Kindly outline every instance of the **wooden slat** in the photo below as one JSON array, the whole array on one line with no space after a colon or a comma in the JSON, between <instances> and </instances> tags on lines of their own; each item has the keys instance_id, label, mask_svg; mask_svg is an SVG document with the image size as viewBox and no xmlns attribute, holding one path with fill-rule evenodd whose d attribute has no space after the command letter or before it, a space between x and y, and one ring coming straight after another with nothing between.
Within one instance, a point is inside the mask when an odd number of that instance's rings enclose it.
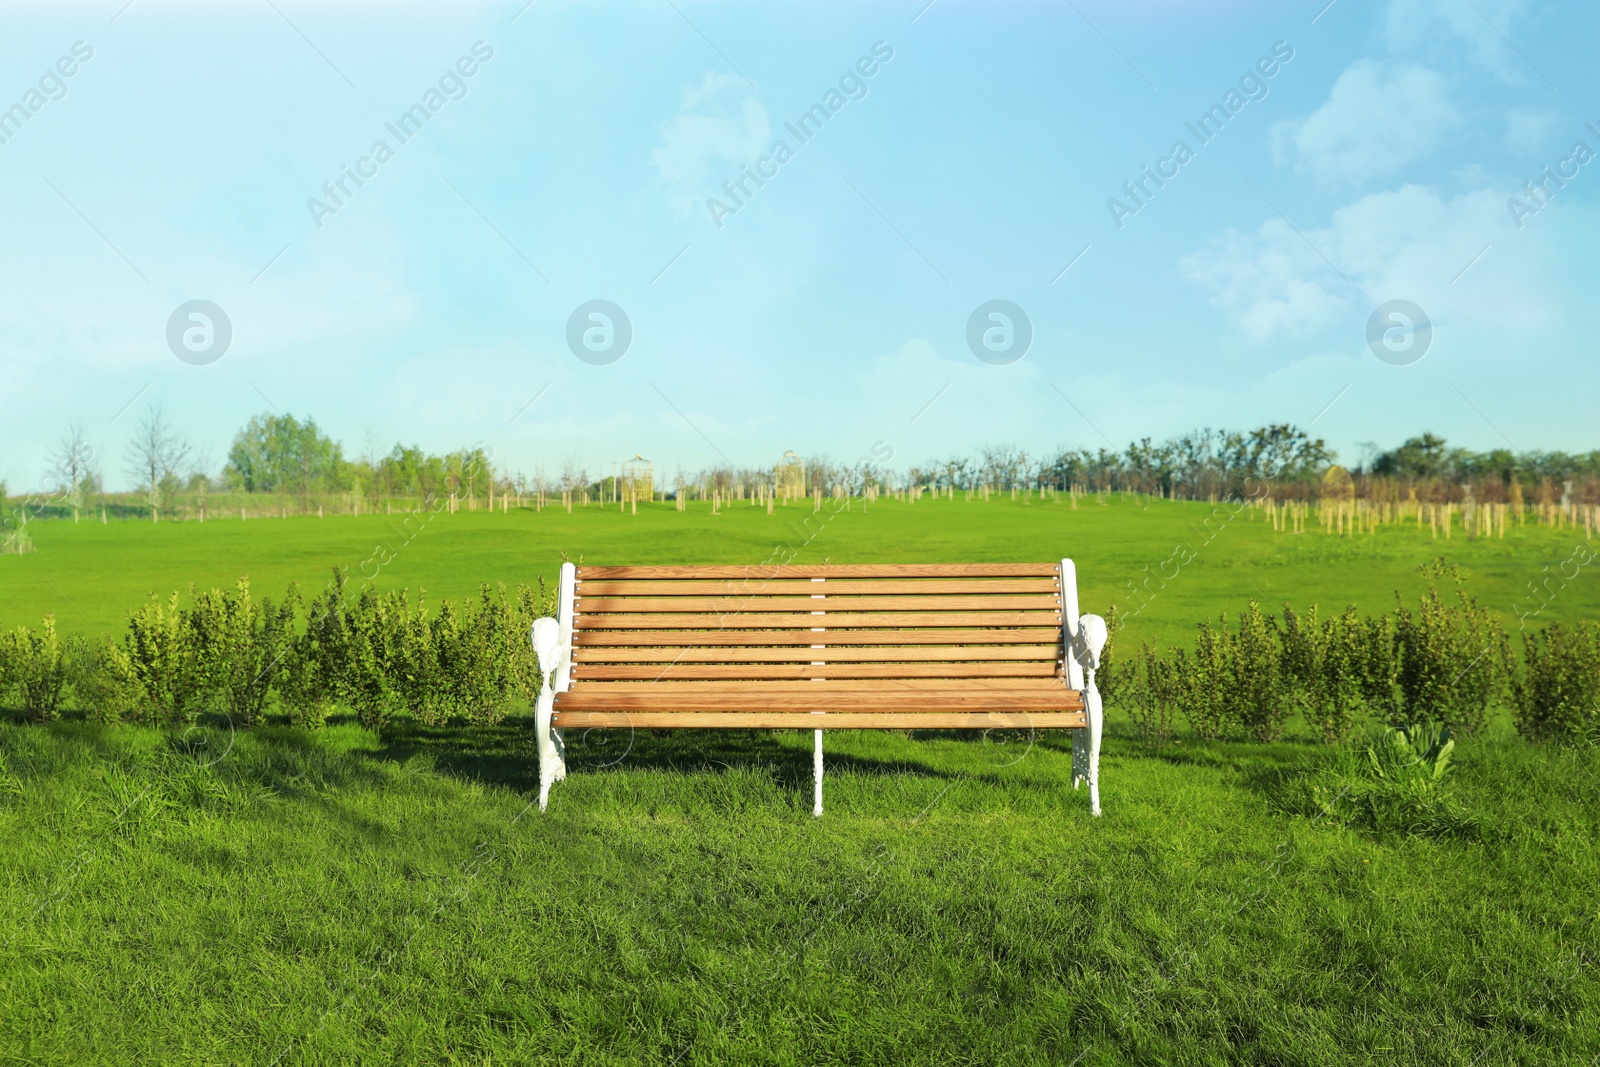
<instances>
[{"instance_id":1,"label":"wooden slat","mask_svg":"<svg viewBox=\"0 0 1600 1067\"><path fill-rule=\"evenodd\" d=\"M975 691L967 687L918 690L899 688L841 688L820 683L797 689L778 689L778 683L691 685L684 683L658 683L644 691L628 691L620 685L580 684L555 698L556 711L831 711L866 712L886 711L927 712L980 711L1031 712L1084 710L1081 692L1057 685L1048 688L991 688Z\"/></svg>"},{"instance_id":2,"label":"wooden slat","mask_svg":"<svg viewBox=\"0 0 1600 1067\"><path fill-rule=\"evenodd\" d=\"M688 615L672 614L637 615L603 613L595 614L578 611L575 616L577 627L584 629L717 629L736 626L742 628L805 629L817 627L823 617L800 613L755 613L733 612L725 614ZM827 628L1041 626L1060 625L1060 614L1048 612L935 612L829 613L826 617Z\"/></svg>"},{"instance_id":3,"label":"wooden slat","mask_svg":"<svg viewBox=\"0 0 1600 1067\"><path fill-rule=\"evenodd\" d=\"M570 729L597 728L632 728L907 729L1063 729L1085 728L1088 724L1084 712L1000 713L859 713L839 712L820 714L800 712L720 712L572 712L557 712L552 719L554 727Z\"/></svg>"},{"instance_id":4,"label":"wooden slat","mask_svg":"<svg viewBox=\"0 0 1600 1067\"><path fill-rule=\"evenodd\" d=\"M672 699L690 699L694 694L755 695L766 693L803 695L809 698L839 693L939 693L950 691L959 699L999 691L1010 693L1024 691L1041 694L1051 699L1073 692L1060 677L1045 677L964 679L954 684L947 681L915 678L903 679L820 680L792 681L775 680L755 681L686 681L592 680L567 692L591 694L597 692L643 694L664 694ZM557 702L569 698L567 693L557 694Z\"/></svg>"},{"instance_id":5,"label":"wooden slat","mask_svg":"<svg viewBox=\"0 0 1600 1067\"><path fill-rule=\"evenodd\" d=\"M1042 661L1027 663L897 663L855 664L833 663L743 664L611 664L575 665L573 675L579 682L613 680L784 680L895 678L962 678L1053 677L1057 672L1056 663Z\"/></svg>"},{"instance_id":6,"label":"wooden slat","mask_svg":"<svg viewBox=\"0 0 1600 1067\"><path fill-rule=\"evenodd\" d=\"M927 629L828 630L819 634L800 631L727 629L707 630L682 630L586 631L580 628L573 636L578 648L629 646L708 646L712 647L824 645L834 647L1037 644L1052 642L1059 648L1063 639L1060 623L1053 622L1049 625L1008 629L996 628L974 629L949 628Z\"/></svg>"},{"instance_id":7,"label":"wooden slat","mask_svg":"<svg viewBox=\"0 0 1600 1067\"><path fill-rule=\"evenodd\" d=\"M716 579L761 580L822 577L835 578L986 577L1024 577L1045 578L1059 575L1059 563L1039 563L879 564L841 565L752 565L748 566L680 565L583 566L577 572L578 580L609 579Z\"/></svg>"},{"instance_id":8,"label":"wooden slat","mask_svg":"<svg viewBox=\"0 0 1600 1067\"><path fill-rule=\"evenodd\" d=\"M662 597L605 597L583 596L580 591L576 606L578 613L699 613L757 612L932 611L1060 610L1061 605L1059 596L1019 594L986 596L832 596Z\"/></svg>"},{"instance_id":9,"label":"wooden slat","mask_svg":"<svg viewBox=\"0 0 1600 1067\"><path fill-rule=\"evenodd\" d=\"M889 662L1058 661L1063 648L1058 644L1027 645L882 647L877 646L813 649L806 647L760 648L725 647L719 648L581 648L574 655L579 666L600 663L712 663L809 662L823 659L831 663L866 662Z\"/></svg>"},{"instance_id":10,"label":"wooden slat","mask_svg":"<svg viewBox=\"0 0 1600 1067\"><path fill-rule=\"evenodd\" d=\"M579 580L578 587L579 596L718 596L834 594L841 591L860 595L903 594L1046 594L1059 592L1059 578L984 578L962 579L923 578L919 579L838 579L822 582L800 579L753 580L741 581L722 579L692 580Z\"/></svg>"}]
</instances>

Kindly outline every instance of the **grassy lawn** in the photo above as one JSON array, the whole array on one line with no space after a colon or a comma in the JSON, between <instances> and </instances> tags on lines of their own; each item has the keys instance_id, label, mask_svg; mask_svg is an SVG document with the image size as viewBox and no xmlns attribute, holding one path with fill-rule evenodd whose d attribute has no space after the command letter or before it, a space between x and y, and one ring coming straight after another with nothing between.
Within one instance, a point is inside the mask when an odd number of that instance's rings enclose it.
<instances>
[{"instance_id":1,"label":"grassy lawn","mask_svg":"<svg viewBox=\"0 0 1600 1067\"><path fill-rule=\"evenodd\" d=\"M571 779L557 787L547 815L532 809L534 754L527 723L435 733L402 728L380 740L350 725L311 735L276 729L171 739L152 729L0 726L0 839L6 842L0 915L0 1063L1130 1063L1590 1063L1600 1051L1599 779L1594 758L1541 751L1505 735L1466 742L1455 791L1480 828L1467 838L1378 837L1283 809L1286 785L1318 752L1312 745L1180 744L1155 754L1113 735L1103 769L1106 815L1095 821L1068 784L1070 757L1063 740L831 734L826 817L810 817L808 737L759 733L574 738Z\"/></svg>"},{"instance_id":2,"label":"grassy lawn","mask_svg":"<svg viewBox=\"0 0 1600 1067\"><path fill-rule=\"evenodd\" d=\"M1304 804L1304 781L1331 757L1300 730L1276 745L1183 740L1153 751L1113 712L1102 770L1104 818L1071 786L1068 736L830 733L826 817L810 817L810 736L765 732L597 733L569 737L571 775L540 815L530 721L430 731L403 720L380 736L345 722L312 734L275 726L251 732L0 723L0 1063L345 1064L349 1063L880 1064L1597 1064L1600 1050L1600 758L1526 745L1501 718L1459 745L1449 793L1463 817L1452 834L1377 832L1339 823ZM808 510L708 509L438 515L406 543L399 516L184 524L30 524L38 554L0 558L0 624L32 623L54 610L65 629L120 634L124 615L147 591L226 583L242 571L271 596L292 579L318 586L337 564L358 575L381 543L379 582L454 597L481 582L552 577L563 551L591 562L761 562L786 541L800 562L1078 558L1085 611L1128 600L1119 590L1187 543L1196 555L1128 625L1132 640L1186 641L1196 619L1258 599L1380 609L1427 586L1416 566L1446 552L1513 631L1524 584L1569 555L1583 534L1531 527L1478 543L1399 528L1354 538L1281 534L1243 514L1205 541L1206 505L965 501L854 508L802 532ZM1556 596L1538 622L1600 614L1600 583L1586 572Z\"/></svg>"},{"instance_id":3,"label":"grassy lawn","mask_svg":"<svg viewBox=\"0 0 1600 1067\"><path fill-rule=\"evenodd\" d=\"M1504 540L1433 539L1426 528L1400 527L1352 537L1274 532L1264 516L1248 510L1230 519L1226 507L1118 496L1103 506L1090 496L1074 512L1064 500L965 502L959 494L954 501L881 502L863 511L859 501L833 518L796 505L775 512L735 502L716 515L702 502L679 514L670 503L643 505L636 516L598 507L487 514L463 512L410 520L401 515L153 524L146 522L38 522L28 526L39 552L25 557L0 557L0 625L36 625L45 612L55 612L63 631L120 633L126 613L152 591L166 595L189 584L228 588L239 574L249 574L258 593L278 597L292 579L308 591L323 587L335 567L347 567L353 581L374 577L380 587L426 588L431 598L467 596L480 582L553 580L564 553L591 563L763 563L780 543L794 550L793 562L1018 561L1076 558L1084 611L1101 611L1115 601L1127 614L1142 603L1127 587L1140 582L1146 606L1130 625L1129 641L1187 642L1197 620L1242 607L1253 597L1274 608L1285 600L1337 612L1352 602L1364 610L1387 610L1397 589L1411 600L1429 584L1416 566L1445 553L1468 574L1466 585L1514 631L1520 612L1535 606L1526 585L1558 570L1583 540L1582 530L1514 526ZM1555 593L1536 623L1600 616L1600 582L1589 567Z\"/></svg>"}]
</instances>

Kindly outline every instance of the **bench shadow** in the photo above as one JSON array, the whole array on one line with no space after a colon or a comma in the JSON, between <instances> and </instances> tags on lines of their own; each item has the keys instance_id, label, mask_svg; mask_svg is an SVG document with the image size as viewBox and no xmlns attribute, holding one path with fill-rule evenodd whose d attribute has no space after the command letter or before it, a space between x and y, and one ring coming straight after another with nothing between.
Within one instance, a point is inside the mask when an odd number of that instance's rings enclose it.
<instances>
[{"instance_id":1,"label":"bench shadow","mask_svg":"<svg viewBox=\"0 0 1600 1067\"><path fill-rule=\"evenodd\" d=\"M781 788L808 797L812 786L812 760L810 751L781 743L773 730L590 729L565 731L566 759L570 774L588 775L623 768L723 774L731 770L758 770L770 775ZM406 720L385 727L378 747L361 752L371 759L402 763L421 757L428 759L439 773L536 797L538 790L538 759L532 718L509 718L498 724L430 727ZM911 759L882 759L830 752L827 756L827 771L880 776L908 776L948 780L957 776ZM955 731L918 731L930 734L959 733Z\"/></svg>"}]
</instances>

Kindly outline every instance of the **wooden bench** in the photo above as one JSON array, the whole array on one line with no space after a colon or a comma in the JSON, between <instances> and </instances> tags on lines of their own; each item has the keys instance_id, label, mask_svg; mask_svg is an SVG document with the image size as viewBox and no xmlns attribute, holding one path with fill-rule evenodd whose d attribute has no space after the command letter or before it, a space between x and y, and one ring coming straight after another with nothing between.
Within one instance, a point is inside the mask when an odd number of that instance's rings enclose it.
<instances>
[{"instance_id":1,"label":"wooden bench","mask_svg":"<svg viewBox=\"0 0 1600 1067\"><path fill-rule=\"evenodd\" d=\"M791 566L562 566L557 617L536 620L531 636L545 680L535 711L540 758L540 809L545 808L551 783L565 777L562 728L798 728L814 730L814 814L822 814L822 729L1074 729L1073 785L1088 780L1092 814L1100 815L1097 768L1103 716L1094 677L1107 631L1099 615L1079 615L1074 563L1066 559L1053 563L898 564Z\"/></svg>"}]
</instances>

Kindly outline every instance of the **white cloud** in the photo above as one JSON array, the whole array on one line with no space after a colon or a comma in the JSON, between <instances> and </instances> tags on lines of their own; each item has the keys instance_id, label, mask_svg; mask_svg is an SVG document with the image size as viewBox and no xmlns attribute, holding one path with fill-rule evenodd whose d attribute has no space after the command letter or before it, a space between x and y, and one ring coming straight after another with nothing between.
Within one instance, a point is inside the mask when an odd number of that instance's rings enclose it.
<instances>
[{"instance_id":1,"label":"white cloud","mask_svg":"<svg viewBox=\"0 0 1600 1067\"><path fill-rule=\"evenodd\" d=\"M1467 57L1502 80L1511 81L1527 72L1527 64L1502 34L1513 34L1513 21L1523 6L1522 0L1474 0L1470 4L1456 0L1393 0L1385 16L1385 33L1390 52L1430 52L1455 58L1465 53Z\"/></svg>"},{"instance_id":2,"label":"white cloud","mask_svg":"<svg viewBox=\"0 0 1600 1067\"><path fill-rule=\"evenodd\" d=\"M1329 184L1357 184L1392 173L1431 152L1462 118L1450 100L1446 79L1438 72L1418 65L1381 65L1367 58L1353 63L1337 79L1325 103L1303 119L1280 122L1273 127L1275 156L1281 161L1292 147L1296 169Z\"/></svg>"},{"instance_id":3,"label":"white cloud","mask_svg":"<svg viewBox=\"0 0 1600 1067\"><path fill-rule=\"evenodd\" d=\"M1253 236L1230 231L1201 251L1181 258L1180 265L1185 277L1212 290L1213 303L1229 315L1251 340L1260 342L1277 335L1302 337L1330 322L1344 307L1343 295L1329 289L1337 289L1340 283L1318 254L1289 224L1277 219L1263 223Z\"/></svg>"},{"instance_id":4,"label":"white cloud","mask_svg":"<svg viewBox=\"0 0 1600 1067\"><path fill-rule=\"evenodd\" d=\"M1230 232L1179 261L1186 278L1211 290L1212 300L1253 341L1307 336L1325 327L1365 314L1382 301L1401 298L1420 303L1435 321L1531 329L1548 321L1551 304L1535 265L1537 239L1514 230L1501 190L1480 189L1447 199L1430 187L1407 185L1395 190L1368 195L1333 212L1328 227L1294 229L1278 218L1264 222L1253 235ZM1487 246L1491 248L1469 273L1461 273Z\"/></svg>"},{"instance_id":5,"label":"white cloud","mask_svg":"<svg viewBox=\"0 0 1600 1067\"><path fill-rule=\"evenodd\" d=\"M730 75L708 73L698 86L687 89L677 115L663 130L663 144L652 152L652 161L667 189L667 200L675 210L685 214L711 196L718 195L722 181L737 176L739 166L761 155L772 141L767 110L752 95L744 80Z\"/></svg>"}]
</instances>

